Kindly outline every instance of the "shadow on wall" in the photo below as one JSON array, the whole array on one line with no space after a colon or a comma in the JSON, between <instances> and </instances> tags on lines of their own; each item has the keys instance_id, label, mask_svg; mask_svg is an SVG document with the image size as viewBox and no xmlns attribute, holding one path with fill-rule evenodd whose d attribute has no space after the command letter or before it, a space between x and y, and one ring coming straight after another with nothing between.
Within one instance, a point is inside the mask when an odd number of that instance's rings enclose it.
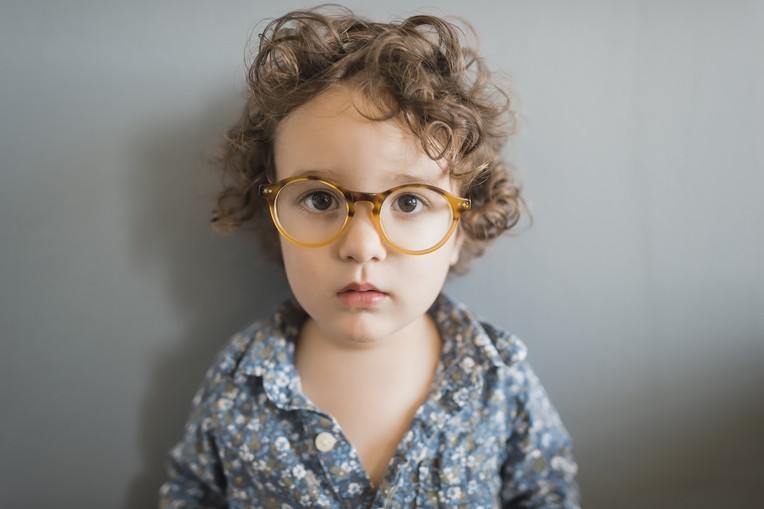
<instances>
[{"instance_id":1,"label":"shadow on wall","mask_svg":"<svg viewBox=\"0 0 764 509\"><path fill-rule=\"evenodd\" d=\"M744 353L722 358L697 356L694 360L689 353L685 369L667 367L668 377L660 384L651 384L652 389L629 396L591 403L594 408L590 418L591 429L587 431L579 459L581 480L583 487L582 505L587 509L693 508L702 509L759 507L761 499L761 488L764 477L764 407L761 392L764 382L759 356ZM731 338L731 345L746 342Z\"/></svg>"},{"instance_id":2,"label":"shadow on wall","mask_svg":"<svg viewBox=\"0 0 764 509\"><path fill-rule=\"evenodd\" d=\"M127 509L157 507L159 485L166 479L165 464L168 450L181 438L184 424L189 414L192 397L214 357L233 334L257 319L264 317L272 306L290 293L282 271L262 257L253 238L242 232L226 238L214 234L208 226L214 198L220 186L218 173L209 160L227 127L237 119L243 99L228 96L199 114L172 118L149 118L139 136L127 144L135 167L124 187L129 194L129 247L136 272L164 280L169 302L175 304L175 313L183 327L176 337L156 338L157 352L151 354L152 376L147 382L135 438L141 452L142 472L130 482L123 507Z\"/></svg>"}]
</instances>

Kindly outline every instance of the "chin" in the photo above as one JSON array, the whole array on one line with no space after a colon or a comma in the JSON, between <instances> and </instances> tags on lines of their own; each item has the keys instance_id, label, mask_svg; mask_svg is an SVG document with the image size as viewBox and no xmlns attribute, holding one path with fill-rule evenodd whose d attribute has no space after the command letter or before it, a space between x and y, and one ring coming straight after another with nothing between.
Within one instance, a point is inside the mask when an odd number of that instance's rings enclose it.
<instances>
[{"instance_id":1,"label":"chin","mask_svg":"<svg viewBox=\"0 0 764 509\"><path fill-rule=\"evenodd\" d=\"M332 328L339 334L345 336L355 342L364 343L376 342L381 338L386 336L388 332L385 327L390 325L389 321L368 313L348 312L344 312L345 315L335 320L330 320L332 324Z\"/></svg>"}]
</instances>

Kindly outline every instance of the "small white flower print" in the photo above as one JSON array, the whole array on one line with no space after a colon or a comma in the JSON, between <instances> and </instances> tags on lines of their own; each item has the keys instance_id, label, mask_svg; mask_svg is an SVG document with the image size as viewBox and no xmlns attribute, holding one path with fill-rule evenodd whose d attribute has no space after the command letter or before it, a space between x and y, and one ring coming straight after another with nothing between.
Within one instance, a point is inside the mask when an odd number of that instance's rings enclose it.
<instances>
[{"instance_id":1,"label":"small white flower print","mask_svg":"<svg viewBox=\"0 0 764 509\"><path fill-rule=\"evenodd\" d=\"M286 374L282 371L277 371L274 380L275 384L280 387L285 387L289 384L289 379Z\"/></svg>"},{"instance_id":2,"label":"small white flower print","mask_svg":"<svg viewBox=\"0 0 764 509\"><path fill-rule=\"evenodd\" d=\"M359 484L354 482L348 485L348 494L353 495L355 495L361 492L361 489Z\"/></svg>"},{"instance_id":3,"label":"small white flower print","mask_svg":"<svg viewBox=\"0 0 764 509\"><path fill-rule=\"evenodd\" d=\"M445 423L446 419L445 413L441 412L433 412L430 417L431 421L433 421L437 426L441 426Z\"/></svg>"},{"instance_id":4,"label":"small white flower print","mask_svg":"<svg viewBox=\"0 0 764 509\"><path fill-rule=\"evenodd\" d=\"M246 444L243 444L239 449L240 454L242 459L247 462L250 462L254 460L254 456Z\"/></svg>"},{"instance_id":5,"label":"small white flower print","mask_svg":"<svg viewBox=\"0 0 764 509\"><path fill-rule=\"evenodd\" d=\"M217 408L221 410L226 411L231 409L233 405L233 402L229 399L225 398L221 398L217 400Z\"/></svg>"},{"instance_id":6,"label":"small white flower print","mask_svg":"<svg viewBox=\"0 0 764 509\"><path fill-rule=\"evenodd\" d=\"M447 497L451 500L458 500L462 498L463 494L460 487L458 486L452 486L448 488L447 493Z\"/></svg>"},{"instance_id":7,"label":"small white flower print","mask_svg":"<svg viewBox=\"0 0 764 509\"><path fill-rule=\"evenodd\" d=\"M469 391L465 388L460 388L454 395L454 400L459 403L461 404L465 404L468 402L469 398Z\"/></svg>"},{"instance_id":8,"label":"small white flower print","mask_svg":"<svg viewBox=\"0 0 764 509\"><path fill-rule=\"evenodd\" d=\"M297 479L301 479L304 477L305 473L305 469L303 465L302 464L298 464L292 468L292 475Z\"/></svg>"},{"instance_id":9,"label":"small white flower print","mask_svg":"<svg viewBox=\"0 0 764 509\"><path fill-rule=\"evenodd\" d=\"M554 456L550 462L551 466L556 470L561 470L569 474L574 475L578 472L578 467L576 463L565 457L561 456Z\"/></svg>"},{"instance_id":10,"label":"small white flower print","mask_svg":"<svg viewBox=\"0 0 764 509\"><path fill-rule=\"evenodd\" d=\"M274 445L278 451L284 451L289 447L289 443L287 439L285 437L281 436L282 437L279 437L275 440Z\"/></svg>"},{"instance_id":11,"label":"small white flower print","mask_svg":"<svg viewBox=\"0 0 764 509\"><path fill-rule=\"evenodd\" d=\"M459 479L458 474L455 468L451 467L445 467L442 472L443 478L450 484L454 484L458 483Z\"/></svg>"}]
</instances>

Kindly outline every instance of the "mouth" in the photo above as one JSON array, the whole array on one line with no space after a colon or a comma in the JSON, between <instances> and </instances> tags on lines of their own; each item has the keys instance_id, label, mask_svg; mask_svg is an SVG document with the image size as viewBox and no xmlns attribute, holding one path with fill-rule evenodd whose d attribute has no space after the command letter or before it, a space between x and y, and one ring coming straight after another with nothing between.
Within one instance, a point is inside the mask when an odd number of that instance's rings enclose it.
<instances>
[{"instance_id":1,"label":"mouth","mask_svg":"<svg viewBox=\"0 0 764 509\"><path fill-rule=\"evenodd\" d=\"M354 282L347 285L337 293L340 300L346 307L370 307L378 305L388 297L387 293L379 289L371 283L358 283Z\"/></svg>"},{"instance_id":2,"label":"mouth","mask_svg":"<svg viewBox=\"0 0 764 509\"><path fill-rule=\"evenodd\" d=\"M339 300L347 307L372 307L381 304L384 300L388 298L388 294L375 290L346 290L337 293Z\"/></svg>"},{"instance_id":3,"label":"mouth","mask_svg":"<svg viewBox=\"0 0 764 509\"><path fill-rule=\"evenodd\" d=\"M369 291L381 293L387 293L368 282L351 282L341 289L338 293L342 293L350 291L361 292L365 292Z\"/></svg>"}]
</instances>

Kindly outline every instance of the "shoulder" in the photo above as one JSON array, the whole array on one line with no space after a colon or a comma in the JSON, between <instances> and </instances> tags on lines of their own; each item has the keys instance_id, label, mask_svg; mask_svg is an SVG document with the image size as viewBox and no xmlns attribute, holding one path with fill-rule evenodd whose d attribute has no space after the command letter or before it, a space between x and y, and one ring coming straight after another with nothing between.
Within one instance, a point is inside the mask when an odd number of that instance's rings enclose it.
<instances>
[{"instance_id":1,"label":"shoulder","mask_svg":"<svg viewBox=\"0 0 764 509\"><path fill-rule=\"evenodd\" d=\"M537 430L539 439L547 434L547 439L557 439L563 442L571 441L570 434L564 424L557 408L533 365L527 357L523 358L513 363L507 371L504 386L506 393L513 403L511 414L517 425L522 429L530 427Z\"/></svg>"},{"instance_id":2,"label":"shoulder","mask_svg":"<svg viewBox=\"0 0 764 509\"><path fill-rule=\"evenodd\" d=\"M428 312L431 312L441 328L441 332L450 338L456 338L457 345L468 349L472 349L474 353L494 366L500 368L507 368L527 357L527 347L524 341L514 334L505 329L496 326L487 319L476 309L442 290ZM466 337L468 341L461 341Z\"/></svg>"},{"instance_id":3,"label":"shoulder","mask_svg":"<svg viewBox=\"0 0 764 509\"><path fill-rule=\"evenodd\" d=\"M486 320L480 318L479 323L490 339L506 375L507 390L519 400L526 401L544 402L548 401L548 396L544 387L528 357L528 347L525 341L515 334L492 324Z\"/></svg>"},{"instance_id":4,"label":"shoulder","mask_svg":"<svg viewBox=\"0 0 764 509\"><path fill-rule=\"evenodd\" d=\"M198 405L211 397L215 397L224 387L226 381L232 379L237 368L257 338L262 335L258 333L266 327L264 320L257 320L231 335L227 339L216 353L205 373L202 381L193 398L193 405Z\"/></svg>"},{"instance_id":5,"label":"shoulder","mask_svg":"<svg viewBox=\"0 0 764 509\"><path fill-rule=\"evenodd\" d=\"M496 326L483 318L476 319L490 341L501 363L506 367L511 367L526 360L528 353L528 347L524 340L519 337L515 334L505 329Z\"/></svg>"}]
</instances>

